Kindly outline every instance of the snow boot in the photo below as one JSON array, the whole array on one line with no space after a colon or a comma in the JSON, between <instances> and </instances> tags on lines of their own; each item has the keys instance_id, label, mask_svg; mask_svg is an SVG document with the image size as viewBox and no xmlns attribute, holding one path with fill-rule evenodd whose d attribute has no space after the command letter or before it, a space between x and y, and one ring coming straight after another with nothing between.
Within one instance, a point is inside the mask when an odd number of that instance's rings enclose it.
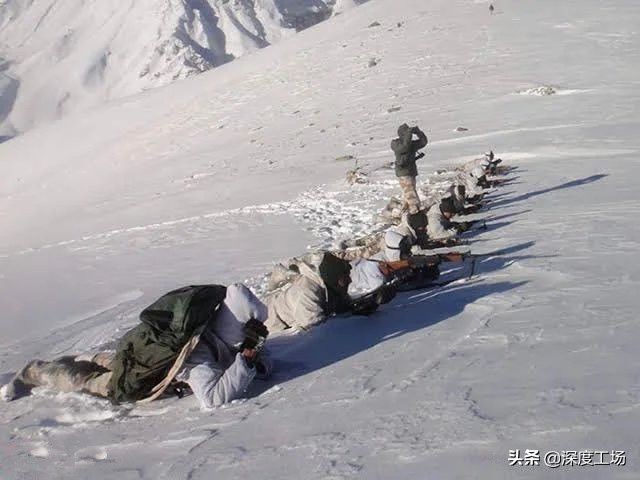
<instances>
[{"instance_id":1,"label":"snow boot","mask_svg":"<svg viewBox=\"0 0 640 480\"><path fill-rule=\"evenodd\" d=\"M39 360L35 360L30 362L21 370L17 373L11 381L0 389L0 397L7 402L15 400L29 395L32 389L33 388L39 385L36 378L35 371L42 366L45 362Z\"/></svg>"}]
</instances>

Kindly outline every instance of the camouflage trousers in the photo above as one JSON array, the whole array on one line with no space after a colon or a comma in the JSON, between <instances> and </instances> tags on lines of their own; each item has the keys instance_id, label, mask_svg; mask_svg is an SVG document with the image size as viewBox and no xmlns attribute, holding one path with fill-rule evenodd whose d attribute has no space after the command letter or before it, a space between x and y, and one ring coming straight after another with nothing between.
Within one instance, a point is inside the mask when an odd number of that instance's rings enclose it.
<instances>
[{"instance_id":1,"label":"camouflage trousers","mask_svg":"<svg viewBox=\"0 0 640 480\"><path fill-rule=\"evenodd\" d=\"M351 242L343 242L343 249L330 252L342 260L351 261L363 258L370 258L377 254L384 249L384 231L382 232L376 232Z\"/></svg>"},{"instance_id":2,"label":"camouflage trousers","mask_svg":"<svg viewBox=\"0 0 640 480\"><path fill-rule=\"evenodd\" d=\"M43 386L62 392L82 392L101 397L108 397L108 386L111 376L110 366L113 358L113 354L106 352L88 357L82 356L64 356L51 361L34 360L27 364L16 376L13 381L14 384L20 384L23 389L29 390L34 387Z\"/></svg>"},{"instance_id":3,"label":"camouflage trousers","mask_svg":"<svg viewBox=\"0 0 640 480\"><path fill-rule=\"evenodd\" d=\"M403 206L403 210L407 210L411 215L420 212L420 199L416 187L416 176L402 176L398 177L404 200Z\"/></svg>"}]
</instances>

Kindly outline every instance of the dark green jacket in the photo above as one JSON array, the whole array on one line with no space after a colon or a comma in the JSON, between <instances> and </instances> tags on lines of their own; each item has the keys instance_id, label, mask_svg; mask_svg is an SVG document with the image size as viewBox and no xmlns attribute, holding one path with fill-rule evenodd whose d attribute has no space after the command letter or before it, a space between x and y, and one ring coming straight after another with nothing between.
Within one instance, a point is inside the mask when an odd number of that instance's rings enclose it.
<instances>
[{"instance_id":1,"label":"dark green jacket","mask_svg":"<svg viewBox=\"0 0 640 480\"><path fill-rule=\"evenodd\" d=\"M417 176L418 172L416 162L416 155L418 151L426 146L428 141L426 135L420 130L416 128L415 132L418 137L418 140L412 140L411 134L392 140L391 144L391 148L394 152L396 157L395 164L395 172L397 177L406 176Z\"/></svg>"},{"instance_id":2,"label":"dark green jacket","mask_svg":"<svg viewBox=\"0 0 640 480\"><path fill-rule=\"evenodd\" d=\"M196 334L200 333L215 316L215 312L226 296L226 287L219 285L186 286L169 292L141 312L140 317L141 323L126 333L118 344L115 358L112 365L112 375L109 386L109 396L114 403L136 401L148 396L153 388L164 379L184 345Z\"/></svg>"}]
</instances>

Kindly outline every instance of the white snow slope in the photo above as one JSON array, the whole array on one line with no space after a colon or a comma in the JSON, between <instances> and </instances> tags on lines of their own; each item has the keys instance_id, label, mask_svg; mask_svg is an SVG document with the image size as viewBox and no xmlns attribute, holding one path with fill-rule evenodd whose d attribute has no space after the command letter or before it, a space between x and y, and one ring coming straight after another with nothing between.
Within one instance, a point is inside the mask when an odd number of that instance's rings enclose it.
<instances>
[{"instance_id":1,"label":"white snow slope","mask_svg":"<svg viewBox=\"0 0 640 480\"><path fill-rule=\"evenodd\" d=\"M326 0L137 0L115 2L75 0L2 0L0 4L0 136L9 137L72 112L98 106L108 100L136 93L205 71L276 42L361 2Z\"/></svg>"},{"instance_id":2,"label":"white snow slope","mask_svg":"<svg viewBox=\"0 0 640 480\"><path fill-rule=\"evenodd\" d=\"M94 349L111 342L136 321L137 312L168 289L196 282L225 282L248 280L257 291L272 262L303 252L307 245L327 245L371 227L372 217L388 196L398 192L392 171L379 168L391 159L388 143L401 121L424 126L431 141L420 179L431 186L440 177L426 173L451 166L492 147L515 170L510 184L498 190L487 214L489 230L470 236L472 251L482 253L476 278L432 291L403 294L371 317L335 318L307 334L270 339L280 369L270 383L256 385L247 399L204 413L192 398L165 400L146 407L114 407L102 400L43 391L0 407L0 479L187 479L639 479L640 363L637 353L640 274L637 253L640 242L639 155L640 4L624 0L502 1L490 16L487 3L464 0L375 0L305 31L291 39L198 76L38 128L0 146L0 304L1 318L0 380L7 380L26 360ZM625 466L508 466L509 449L627 451ZM373 172L370 185L347 187L342 180L349 164L334 159L353 154Z\"/></svg>"}]
</instances>

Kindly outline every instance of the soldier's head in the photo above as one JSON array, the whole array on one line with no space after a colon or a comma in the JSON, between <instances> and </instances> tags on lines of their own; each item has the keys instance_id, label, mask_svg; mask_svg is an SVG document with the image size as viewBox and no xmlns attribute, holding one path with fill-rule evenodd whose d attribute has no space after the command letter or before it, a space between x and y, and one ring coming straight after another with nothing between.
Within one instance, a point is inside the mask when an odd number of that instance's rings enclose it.
<instances>
[{"instance_id":1,"label":"soldier's head","mask_svg":"<svg viewBox=\"0 0 640 480\"><path fill-rule=\"evenodd\" d=\"M440 210L443 216L448 219L452 218L456 213L455 205L452 198L448 197L441 200L440 205Z\"/></svg>"},{"instance_id":2,"label":"soldier's head","mask_svg":"<svg viewBox=\"0 0 640 480\"><path fill-rule=\"evenodd\" d=\"M226 292L226 297L216 312L215 318L215 322L211 322L209 328L224 342L229 346L233 346L241 344L245 338L245 324L252 319L264 323L268 317L268 312L265 306L255 295L251 290L244 285L239 283L228 285Z\"/></svg>"},{"instance_id":3,"label":"soldier's head","mask_svg":"<svg viewBox=\"0 0 640 480\"><path fill-rule=\"evenodd\" d=\"M414 214L407 214L407 222L410 227L414 230L417 240L419 244L423 243L427 236L427 227L428 221L425 212L422 210Z\"/></svg>"},{"instance_id":4,"label":"soldier's head","mask_svg":"<svg viewBox=\"0 0 640 480\"><path fill-rule=\"evenodd\" d=\"M345 295L351 282L350 274L351 270L351 266L349 262L341 259L328 252L324 254L322 261L319 266L319 272L321 277L327 288Z\"/></svg>"},{"instance_id":5,"label":"soldier's head","mask_svg":"<svg viewBox=\"0 0 640 480\"><path fill-rule=\"evenodd\" d=\"M402 138L408 136L406 135L411 135L411 128L405 123L404 123L398 127L397 133L399 138Z\"/></svg>"},{"instance_id":6,"label":"soldier's head","mask_svg":"<svg viewBox=\"0 0 640 480\"><path fill-rule=\"evenodd\" d=\"M457 194L459 197L464 199L466 196L466 189L465 185L457 185L456 190L457 190Z\"/></svg>"}]
</instances>

